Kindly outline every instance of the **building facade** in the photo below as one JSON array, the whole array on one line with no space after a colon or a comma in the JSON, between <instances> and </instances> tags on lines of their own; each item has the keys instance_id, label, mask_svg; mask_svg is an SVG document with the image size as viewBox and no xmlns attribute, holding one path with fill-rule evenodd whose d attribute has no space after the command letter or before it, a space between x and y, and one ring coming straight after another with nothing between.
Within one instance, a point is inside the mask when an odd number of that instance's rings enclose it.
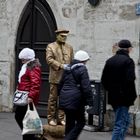
<instances>
[{"instance_id":1,"label":"building facade","mask_svg":"<svg viewBox=\"0 0 140 140\"><path fill-rule=\"evenodd\" d=\"M90 53L91 59L87 65L91 79L95 79L99 80L101 76L103 66L107 58L112 55L112 44L122 39L129 39L132 43L134 47L131 57L135 60L136 68L137 79L136 81L138 94L139 93L140 77L140 68L138 61L140 57L140 48L139 44L140 36L140 23L139 6L136 6L140 3L139 0L99 0L99 4L95 6L87 0L20 0L0 0L0 66L0 111L12 111L13 107L12 100L14 91L16 84L16 78L18 74L20 64L17 59L17 55L20 49L27 47L33 47L37 52L38 56L44 53L45 56L45 48L47 44L55 39L54 30L58 28L65 28L71 31L70 32L67 42L71 44L76 52L79 49L85 50ZM43 56L44 59L41 58L41 62L44 67L42 68L47 69L45 61ZM26 38L29 32L31 43L28 43L28 38ZM45 93L44 87L42 93L47 95L46 98L48 97L47 92ZM44 26L44 34L43 29L39 32L43 24ZM36 38L41 41L34 43ZM43 39L48 35L49 40ZM35 37L34 35L33 29L36 33ZM30 29L29 24L33 25ZM45 27L49 29L45 31ZM44 47L40 47L43 43ZM31 17L34 16L37 20ZM33 35L30 35L31 31ZM40 23L41 19L43 21ZM34 27L34 22L36 23Z\"/></svg>"}]
</instances>

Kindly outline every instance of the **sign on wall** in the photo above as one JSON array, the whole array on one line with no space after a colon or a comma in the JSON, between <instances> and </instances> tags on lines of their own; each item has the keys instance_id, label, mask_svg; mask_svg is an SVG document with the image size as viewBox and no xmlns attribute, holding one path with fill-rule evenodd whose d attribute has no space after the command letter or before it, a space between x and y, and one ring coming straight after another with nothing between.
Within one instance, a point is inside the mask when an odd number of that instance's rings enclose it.
<instances>
[{"instance_id":1,"label":"sign on wall","mask_svg":"<svg viewBox=\"0 0 140 140\"><path fill-rule=\"evenodd\" d=\"M95 6L99 4L100 0L88 0L89 3L93 6Z\"/></svg>"},{"instance_id":2,"label":"sign on wall","mask_svg":"<svg viewBox=\"0 0 140 140\"><path fill-rule=\"evenodd\" d=\"M136 15L140 15L140 3L137 3L136 6Z\"/></svg>"}]
</instances>

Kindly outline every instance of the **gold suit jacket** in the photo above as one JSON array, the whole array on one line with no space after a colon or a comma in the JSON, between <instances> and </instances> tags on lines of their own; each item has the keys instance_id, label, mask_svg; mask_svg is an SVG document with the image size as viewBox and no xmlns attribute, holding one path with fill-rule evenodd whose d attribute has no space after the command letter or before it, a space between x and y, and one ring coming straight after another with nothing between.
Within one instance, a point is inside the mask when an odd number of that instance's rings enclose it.
<instances>
[{"instance_id":1,"label":"gold suit jacket","mask_svg":"<svg viewBox=\"0 0 140 140\"><path fill-rule=\"evenodd\" d=\"M72 61L73 57L73 49L70 45L66 43L62 46L61 46L56 42L55 42L48 44L48 45L46 49L46 60L49 66L49 82L52 83L56 84L59 83L60 80L63 72L63 64L68 64Z\"/></svg>"}]
</instances>

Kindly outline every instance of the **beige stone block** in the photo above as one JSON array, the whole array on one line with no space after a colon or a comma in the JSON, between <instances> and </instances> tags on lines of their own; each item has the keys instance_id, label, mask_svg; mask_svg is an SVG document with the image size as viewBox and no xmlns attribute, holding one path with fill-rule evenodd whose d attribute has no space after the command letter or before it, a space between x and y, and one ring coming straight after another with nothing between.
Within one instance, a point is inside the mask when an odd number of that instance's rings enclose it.
<instances>
[{"instance_id":1,"label":"beige stone block","mask_svg":"<svg viewBox=\"0 0 140 140\"><path fill-rule=\"evenodd\" d=\"M108 127L112 130L113 129L114 121L115 116L113 111L111 110L107 110L105 115L104 116L104 126Z\"/></svg>"},{"instance_id":2,"label":"beige stone block","mask_svg":"<svg viewBox=\"0 0 140 140\"><path fill-rule=\"evenodd\" d=\"M131 120L130 125L127 132L128 134L133 135L135 134L134 123L135 114L132 112L130 112L130 116Z\"/></svg>"},{"instance_id":3,"label":"beige stone block","mask_svg":"<svg viewBox=\"0 0 140 140\"><path fill-rule=\"evenodd\" d=\"M65 126L60 125L54 126L52 126L47 124L43 126L44 134L43 136L48 140L62 140L64 137L65 130Z\"/></svg>"},{"instance_id":4,"label":"beige stone block","mask_svg":"<svg viewBox=\"0 0 140 140\"><path fill-rule=\"evenodd\" d=\"M140 128L136 128L136 133L135 131L136 136L140 136Z\"/></svg>"},{"instance_id":5,"label":"beige stone block","mask_svg":"<svg viewBox=\"0 0 140 140\"><path fill-rule=\"evenodd\" d=\"M133 135L140 136L140 112L138 111L137 113L135 108L134 108L130 110L130 114L131 120L130 125L128 129L128 134Z\"/></svg>"},{"instance_id":6,"label":"beige stone block","mask_svg":"<svg viewBox=\"0 0 140 140\"><path fill-rule=\"evenodd\" d=\"M140 136L140 112L139 110L136 114L135 123L135 132L136 136Z\"/></svg>"}]
</instances>

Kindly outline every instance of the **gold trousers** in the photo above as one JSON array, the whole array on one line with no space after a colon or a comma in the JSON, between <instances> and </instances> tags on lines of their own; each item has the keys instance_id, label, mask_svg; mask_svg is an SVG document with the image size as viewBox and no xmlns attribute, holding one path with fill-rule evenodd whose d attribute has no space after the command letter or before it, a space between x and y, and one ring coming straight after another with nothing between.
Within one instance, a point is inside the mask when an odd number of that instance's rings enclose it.
<instances>
[{"instance_id":1,"label":"gold trousers","mask_svg":"<svg viewBox=\"0 0 140 140\"><path fill-rule=\"evenodd\" d=\"M57 84L50 84L50 93L48 101L48 105L47 118L49 123L50 121L56 119L58 124L60 122L63 120L64 120L64 111L63 111L59 109L58 108L58 95L57 90L58 92L57 88Z\"/></svg>"}]
</instances>

